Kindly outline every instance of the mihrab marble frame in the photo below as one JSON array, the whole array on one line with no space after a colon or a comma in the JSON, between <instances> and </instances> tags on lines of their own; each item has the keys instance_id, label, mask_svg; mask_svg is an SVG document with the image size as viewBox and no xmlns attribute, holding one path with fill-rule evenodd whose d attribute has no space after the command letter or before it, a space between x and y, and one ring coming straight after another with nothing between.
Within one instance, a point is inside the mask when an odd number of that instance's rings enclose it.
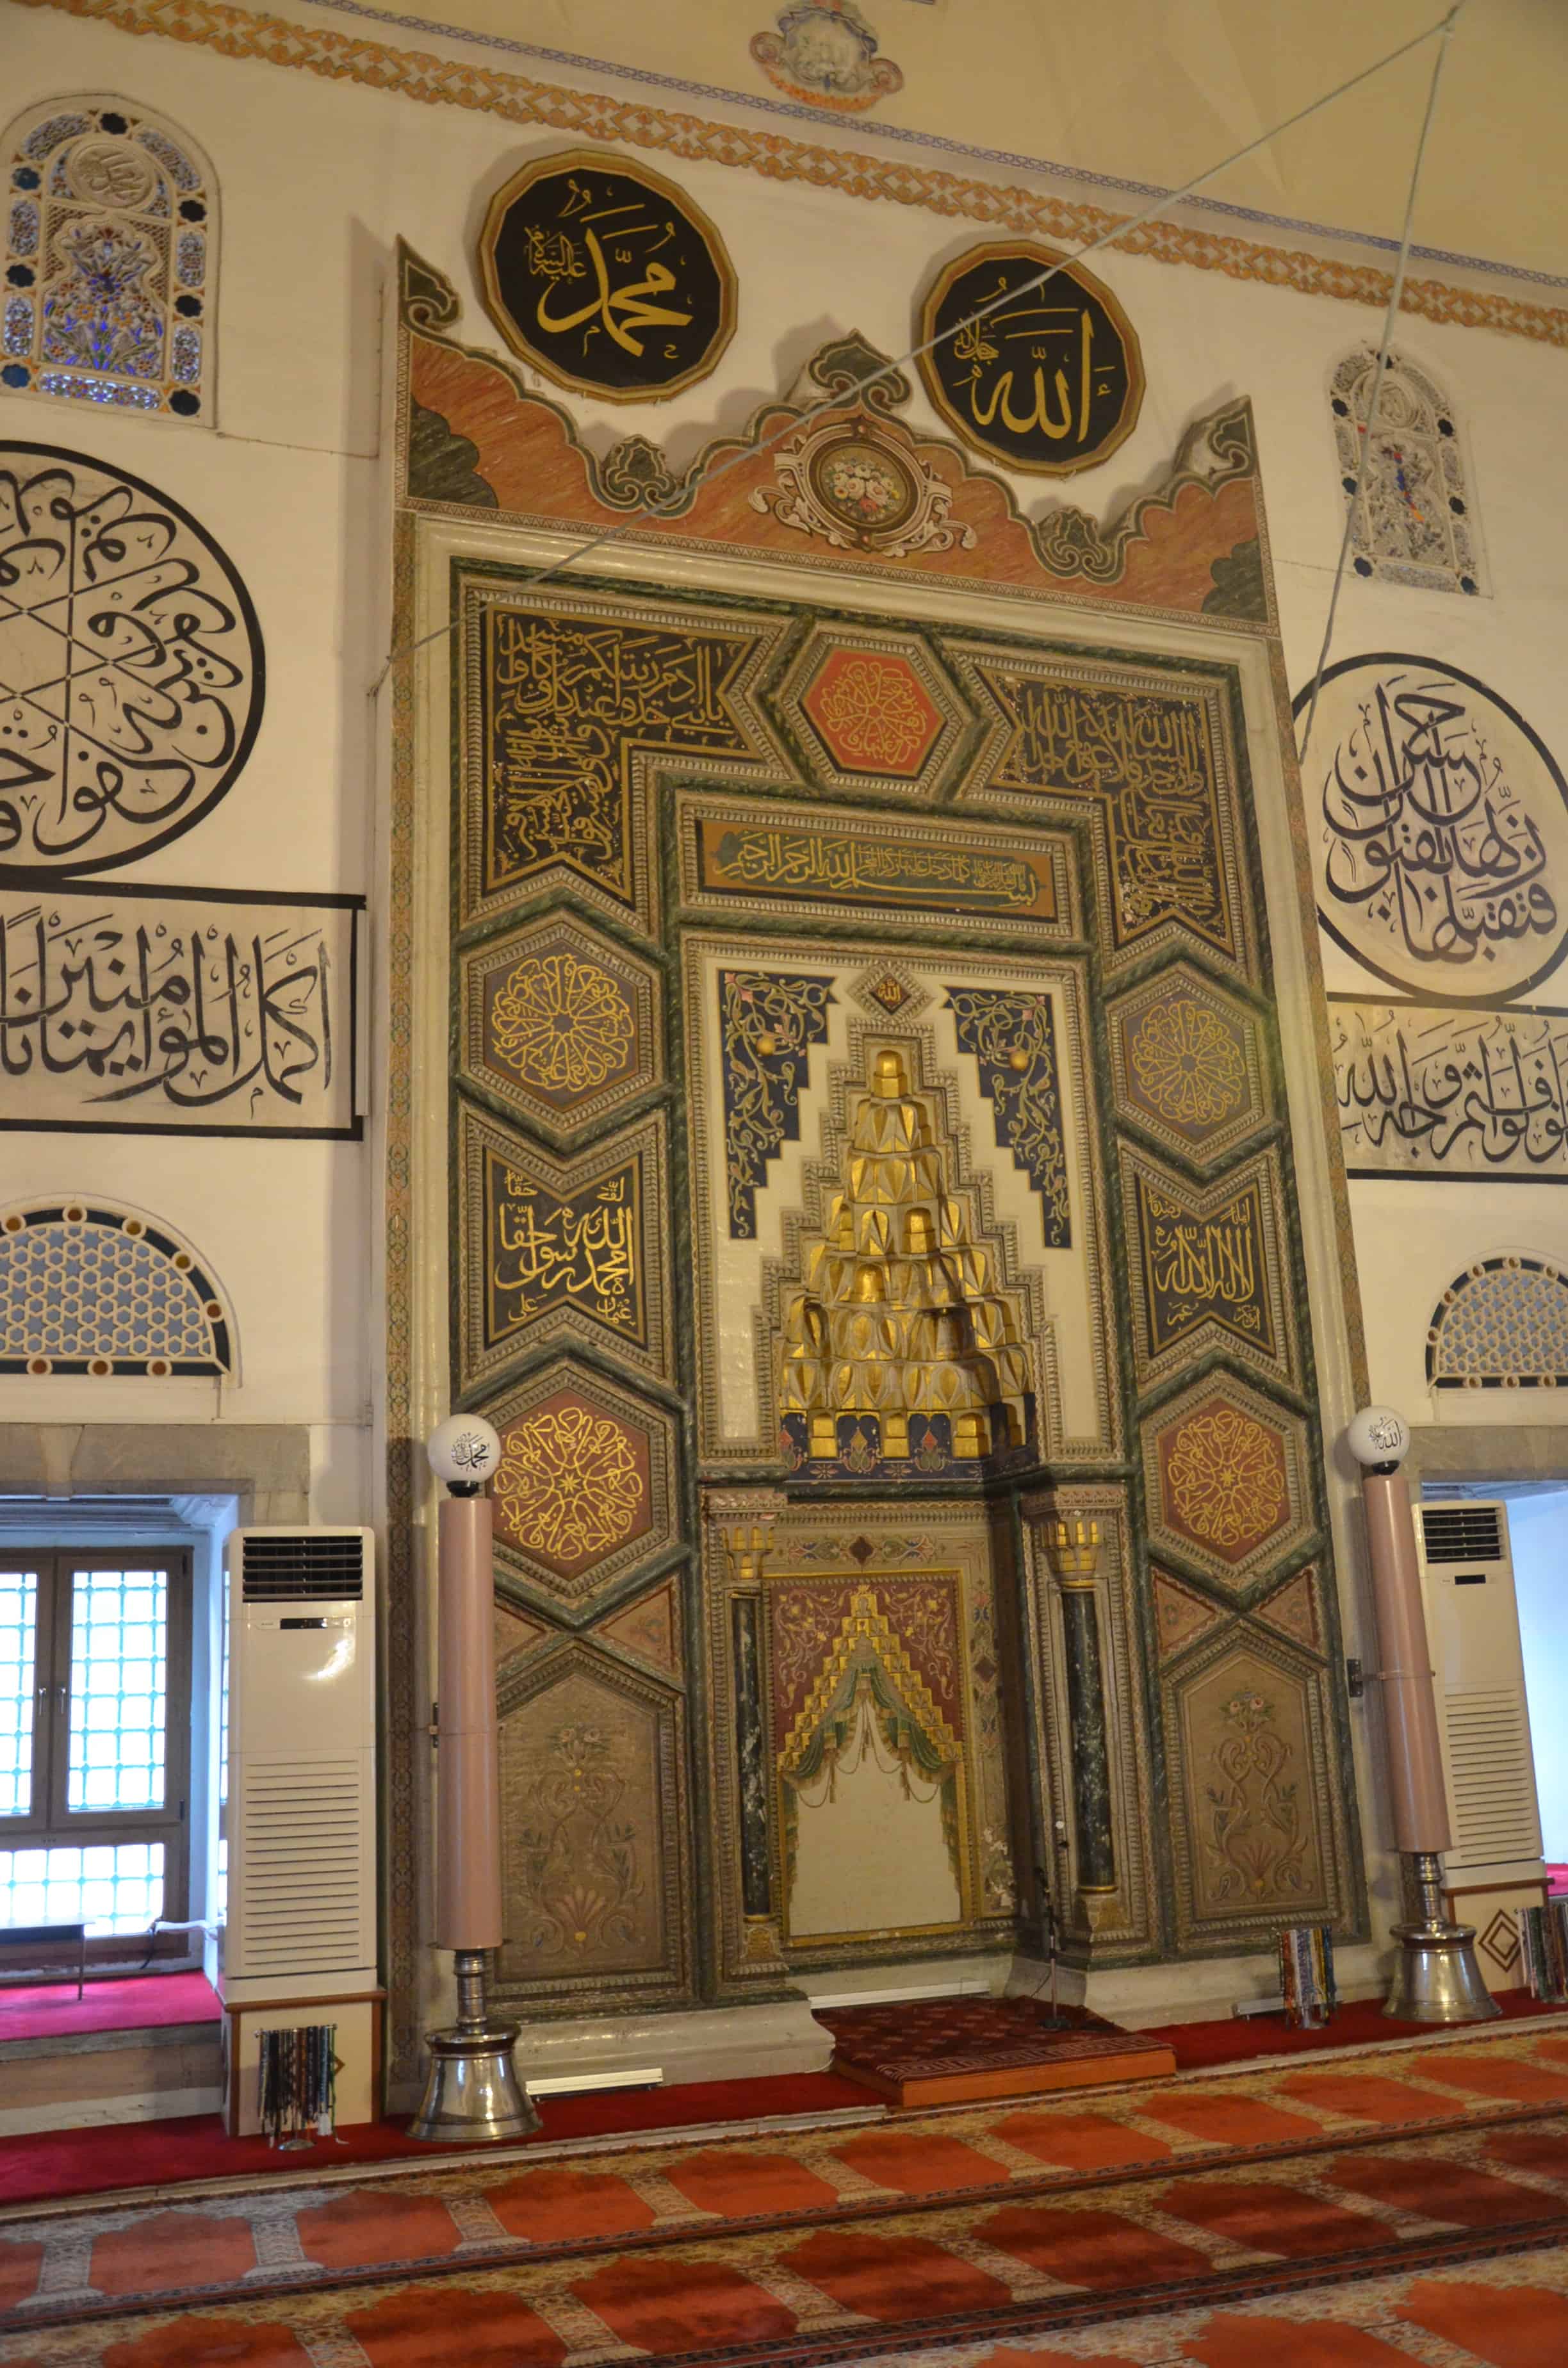
<instances>
[{"instance_id":1,"label":"mihrab marble frame","mask_svg":"<svg viewBox=\"0 0 1568 2368\"><path fill-rule=\"evenodd\" d=\"M1187 616L1043 587L1039 596L888 571L855 559L798 566L769 553L608 544L594 554L595 578L645 599L701 588L702 593L832 607L1025 642L1099 652L1133 672L1152 662L1228 670L1232 709L1246 746L1258 856L1256 894L1267 925L1279 1024L1283 1099L1291 1125L1304 1274L1313 1315L1317 1408L1326 1440L1336 1438L1365 1393L1353 1257L1335 1214L1345 1206L1343 1177L1330 1127L1333 1090L1305 837L1290 751L1289 696L1279 643L1265 625L1221 616ZM398 1440L419 1439L446 1409L448 1156L445 1114L449 1042L449 854L452 698L452 562L514 571L553 566L578 548L578 535L471 515L408 515L401 526L397 643L415 647L393 700L392 1029L397 1051L390 1093L389 1400ZM395 2057L406 2078L436 1997L424 1873L428 1830L424 1813L393 1834L387 1880ZM1336 1557L1346 1650L1372 1653L1369 1609L1358 1572L1353 1480L1328 1458L1324 1477ZM431 1593L400 1545L392 1554L394 1629L427 1637ZM428 1526L433 1493L412 1464L409 1499L400 1446L391 1461L391 1516L415 1521L416 1550ZM1373 1834L1382 1831L1384 1787L1359 1720L1348 1735L1362 1809ZM410 1802L408 1745L393 1739L388 1770L394 1798ZM1382 1874L1388 1850L1369 1854L1381 1924L1398 1911ZM964 817L1017 826L1018 806L997 812L964 804ZM704 1894L727 1881L722 1847L698 1878ZM1132 1937L1143 1907L1128 1903L1131 1955L1156 1952ZM722 1814L721 1791L695 1808L699 1826ZM679 775L713 778L724 768L676 760ZM701 1986L708 1996L735 1996L713 1968ZM1032 798L1028 805L1052 827L1070 818ZM707 1708L715 1713L722 1664L710 1672Z\"/></svg>"}]
</instances>

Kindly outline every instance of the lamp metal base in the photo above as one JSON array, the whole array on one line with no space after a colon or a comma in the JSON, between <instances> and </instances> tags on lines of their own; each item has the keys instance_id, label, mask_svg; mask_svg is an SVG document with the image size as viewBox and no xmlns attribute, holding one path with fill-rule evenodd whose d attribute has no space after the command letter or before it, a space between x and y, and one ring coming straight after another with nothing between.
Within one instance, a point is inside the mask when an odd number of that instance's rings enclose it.
<instances>
[{"instance_id":1,"label":"lamp metal base","mask_svg":"<svg viewBox=\"0 0 1568 2368\"><path fill-rule=\"evenodd\" d=\"M1391 1991L1383 2010L1391 2018L1435 2025L1498 2019L1502 2011L1488 1991L1474 1955L1474 1928L1449 1922L1442 1912L1442 1861L1435 1851L1403 1853L1407 1901L1415 1899L1415 1919L1393 1927L1399 1948Z\"/></svg>"},{"instance_id":2,"label":"lamp metal base","mask_svg":"<svg viewBox=\"0 0 1568 2368\"><path fill-rule=\"evenodd\" d=\"M526 2137L540 2128L540 2119L518 2079L511 2051L519 2034L517 2024L495 2022L475 2028L457 2028L430 2034L431 2063L424 2100L408 2134L416 2140L450 2145L493 2143Z\"/></svg>"},{"instance_id":3,"label":"lamp metal base","mask_svg":"<svg viewBox=\"0 0 1568 2368\"><path fill-rule=\"evenodd\" d=\"M1502 2011L1486 1987L1474 1954L1474 1929L1464 1925L1421 1925L1395 1926L1393 1934L1400 1945L1392 1987L1383 2012L1391 2018L1424 2023L1446 2024L1498 2019Z\"/></svg>"}]
</instances>

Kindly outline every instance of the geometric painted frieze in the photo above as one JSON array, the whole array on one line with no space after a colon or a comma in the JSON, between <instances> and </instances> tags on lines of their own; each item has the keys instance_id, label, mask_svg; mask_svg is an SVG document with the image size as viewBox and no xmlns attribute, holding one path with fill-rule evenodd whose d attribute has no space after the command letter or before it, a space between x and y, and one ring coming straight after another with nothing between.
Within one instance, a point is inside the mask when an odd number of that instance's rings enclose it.
<instances>
[{"instance_id":1,"label":"geometric painted frieze","mask_svg":"<svg viewBox=\"0 0 1568 2368\"><path fill-rule=\"evenodd\" d=\"M676 1444L673 1420L662 1411L568 1359L559 1360L485 1407L501 1439L501 1452L491 1486L498 1573L558 1611L578 1611L597 1600L619 1580L670 1544L675 1504Z\"/></svg>"},{"instance_id":2,"label":"geometric painted frieze","mask_svg":"<svg viewBox=\"0 0 1568 2368\"><path fill-rule=\"evenodd\" d=\"M953 986L947 995L960 1051L975 1056L981 1089L993 1105L997 1144L1007 1146L1040 1196L1045 1246L1055 1249L1072 1247L1068 1182L1051 1004L1048 994Z\"/></svg>"},{"instance_id":3,"label":"geometric painted frieze","mask_svg":"<svg viewBox=\"0 0 1568 2368\"><path fill-rule=\"evenodd\" d=\"M1200 1164L1210 1163L1254 1133L1270 1113L1257 1020L1190 966L1179 962L1120 999L1108 1013L1108 1040L1118 1116L1140 1127L1165 1146Z\"/></svg>"},{"instance_id":4,"label":"geometric painted frieze","mask_svg":"<svg viewBox=\"0 0 1568 2368\"><path fill-rule=\"evenodd\" d=\"M81 454L8 441L0 450L0 869L16 877L91 872L135 861L187 831L220 801L245 765L262 717L265 669L261 634L248 594L226 554L176 502L142 481ZM143 272L153 263L153 239L139 233L140 259L102 261L100 238L87 280ZM51 309L69 288L68 275L53 282Z\"/></svg>"},{"instance_id":5,"label":"geometric painted frieze","mask_svg":"<svg viewBox=\"0 0 1568 2368\"><path fill-rule=\"evenodd\" d=\"M1426 1370L1429 1389L1568 1388L1568 1274L1542 1261L1514 1253L1476 1262L1444 1291L1426 1334Z\"/></svg>"},{"instance_id":6,"label":"geometric painted frieze","mask_svg":"<svg viewBox=\"0 0 1568 2368\"><path fill-rule=\"evenodd\" d=\"M1266 1623L1290 1641L1312 1652L1323 1653L1326 1648L1324 1618L1316 1565L1308 1565L1249 1607L1252 1618Z\"/></svg>"},{"instance_id":7,"label":"geometric painted frieze","mask_svg":"<svg viewBox=\"0 0 1568 2368\"><path fill-rule=\"evenodd\" d=\"M507 1999L567 2014L679 1994L686 1983L688 1884L684 1702L667 1684L573 1640L535 1657L498 1688L502 1878L506 1937L497 1953L498 1990Z\"/></svg>"},{"instance_id":8,"label":"geometric painted frieze","mask_svg":"<svg viewBox=\"0 0 1568 2368\"><path fill-rule=\"evenodd\" d=\"M612 1111L658 1080L662 1031L662 984L654 967L573 920L553 916L458 954L460 999L460 1079L500 1099L557 1137Z\"/></svg>"},{"instance_id":9,"label":"geometric painted frieze","mask_svg":"<svg viewBox=\"0 0 1568 2368\"><path fill-rule=\"evenodd\" d=\"M1176 1656L1228 1617L1226 1612L1167 1572L1154 1565L1151 1570L1151 1590L1161 1660Z\"/></svg>"},{"instance_id":10,"label":"geometric painted frieze","mask_svg":"<svg viewBox=\"0 0 1568 2368\"><path fill-rule=\"evenodd\" d=\"M663 1113L655 1113L574 1160L558 1162L464 1102L459 1108L458 1391L468 1395L527 1351L563 1334L596 1342L640 1370L667 1380L672 1354L663 1219L665 1133Z\"/></svg>"},{"instance_id":11,"label":"geometric painted frieze","mask_svg":"<svg viewBox=\"0 0 1568 2368\"><path fill-rule=\"evenodd\" d=\"M1068 672L1059 659L1021 659L949 644L945 653L991 728L972 765L966 769L960 795L1045 808L1055 820L1076 805L1103 817L1107 860L1096 865L1106 952L1110 967L1164 943L1191 938L1241 971L1250 966L1246 898L1236 854L1233 793L1225 757L1222 717L1212 687L1199 681L1184 688L1173 671L1088 680L1086 666Z\"/></svg>"},{"instance_id":12,"label":"geometric painted frieze","mask_svg":"<svg viewBox=\"0 0 1568 2368\"><path fill-rule=\"evenodd\" d=\"M1121 1164L1136 1369L1142 1388L1191 1366L1205 1349L1227 1349L1283 1381L1295 1378L1294 1297L1284 1272L1280 1219L1281 1184L1276 1153L1267 1150L1206 1189L1191 1186L1172 1172L1124 1144Z\"/></svg>"},{"instance_id":13,"label":"geometric painted frieze","mask_svg":"<svg viewBox=\"0 0 1568 2368\"><path fill-rule=\"evenodd\" d=\"M1305 1423L1226 1373L1213 1372L1148 1418L1143 1427L1143 1454L1151 1544L1189 1563L1233 1593L1313 1534Z\"/></svg>"},{"instance_id":14,"label":"geometric painted frieze","mask_svg":"<svg viewBox=\"0 0 1568 2368\"><path fill-rule=\"evenodd\" d=\"M731 612L698 611L640 600L585 599L564 592L531 598L523 589L491 576L463 584L460 843L458 867L460 927L552 885L570 885L619 919L649 926L656 885L650 869L644 760L665 761L684 772L778 780L786 778L753 699L753 683L784 627L773 618L744 623Z\"/></svg>"},{"instance_id":15,"label":"geometric painted frieze","mask_svg":"<svg viewBox=\"0 0 1568 2368\"><path fill-rule=\"evenodd\" d=\"M766 1182L767 1167L784 1142L800 1139L799 1092L809 1073L809 1049L826 1042L829 1008L835 1003L831 977L748 969L722 969L718 974L729 1233L733 1239L756 1238L756 1192Z\"/></svg>"},{"instance_id":16,"label":"geometric painted frieze","mask_svg":"<svg viewBox=\"0 0 1568 2368\"><path fill-rule=\"evenodd\" d=\"M836 790L926 799L936 794L971 719L926 643L917 636L867 628L823 626L812 633L775 695L777 711L801 746L807 773Z\"/></svg>"},{"instance_id":17,"label":"geometric painted frieze","mask_svg":"<svg viewBox=\"0 0 1568 2368\"><path fill-rule=\"evenodd\" d=\"M1325 1670L1277 1637L1233 1624L1163 1676L1161 1691L1170 1770L1169 1798L1178 1944L1185 1947L1267 1935L1281 1922L1337 1922L1353 1887Z\"/></svg>"},{"instance_id":18,"label":"geometric painted frieze","mask_svg":"<svg viewBox=\"0 0 1568 2368\"><path fill-rule=\"evenodd\" d=\"M671 1577L634 1602L606 1616L594 1627L595 1641L609 1644L678 1679L682 1665L680 1603L676 1578Z\"/></svg>"}]
</instances>

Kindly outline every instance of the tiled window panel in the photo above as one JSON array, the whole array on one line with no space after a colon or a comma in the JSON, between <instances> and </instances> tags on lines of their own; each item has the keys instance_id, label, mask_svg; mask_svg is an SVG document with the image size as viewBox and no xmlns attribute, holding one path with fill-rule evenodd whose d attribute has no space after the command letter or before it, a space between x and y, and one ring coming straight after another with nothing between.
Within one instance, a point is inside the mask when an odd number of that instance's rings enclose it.
<instances>
[{"instance_id":1,"label":"tiled window panel","mask_svg":"<svg viewBox=\"0 0 1568 2368\"><path fill-rule=\"evenodd\" d=\"M166 1702L167 1573L157 1569L78 1570L73 1573L70 1725L67 1806L72 1814L154 1809L164 1804Z\"/></svg>"},{"instance_id":2,"label":"tiled window panel","mask_svg":"<svg viewBox=\"0 0 1568 2368\"><path fill-rule=\"evenodd\" d=\"M145 1932L164 1910L164 1845L144 1843L40 1847L0 1850L0 1929L45 1923L85 1921L91 1937Z\"/></svg>"},{"instance_id":3,"label":"tiled window panel","mask_svg":"<svg viewBox=\"0 0 1568 2368\"><path fill-rule=\"evenodd\" d=\"M30 1813L38 1577L33 1572L0 1570L0 1816L27 1816Z\"/></svg>"}]
</instances>

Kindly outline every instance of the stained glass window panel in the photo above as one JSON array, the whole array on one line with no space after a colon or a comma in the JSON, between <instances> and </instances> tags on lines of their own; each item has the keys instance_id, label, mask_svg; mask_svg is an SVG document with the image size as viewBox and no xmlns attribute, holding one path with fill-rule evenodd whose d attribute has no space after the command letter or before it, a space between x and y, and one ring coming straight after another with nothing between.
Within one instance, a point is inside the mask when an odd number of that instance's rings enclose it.
<instances>
[{"instance_id":1,"label":"stained glass window panel","mask_svg":"<svg viewBox=\"0 0 1568 2368\"><path fill-rule=\"evenodd\" d=\"M0 1850L0 1929L45 1923L85 1922L90 1937L146 1932L164 1910L165 1850L161 1842L77 1847L51 1846Z\"/></svg>"},{"instance_id":2,"label":"stained glass window panel","mask_svg":"<svg viewBox=\"0 0 1568 2368\"><path fill-rule=\"evenodd\" d=\"M38 1577L31 1571L0 1571L0 1816L28 1816L30 1812Z\"/></svg>"},{"instance_id":3,"label":"stained glass window panel","mask_svg":"<svg viewBox=\"0 0 1568 2368\"><path fill-rule=\"evenodd\" d=\"M83 98L69 115L37 107L12 124L0 156L0 180L8 202L0 208L0 262L6 299L0 321L0 387L210 422L212 410L210 325L215 309L217 247L216 190L193 145L118 100Z\"/></svg>"},{"instance_id":4,"label":"stained glass window panel","mask_svg":"<svg viewBox=\"0 0 1568 2368\"><path fill-rule=\"evenodd\" d=\"M73 1815L159 1808L165 1800L168 1581L164 1569L77 1570L73 1573L70 1720L67 1806Z\"/></svg>"}]
</instances>

